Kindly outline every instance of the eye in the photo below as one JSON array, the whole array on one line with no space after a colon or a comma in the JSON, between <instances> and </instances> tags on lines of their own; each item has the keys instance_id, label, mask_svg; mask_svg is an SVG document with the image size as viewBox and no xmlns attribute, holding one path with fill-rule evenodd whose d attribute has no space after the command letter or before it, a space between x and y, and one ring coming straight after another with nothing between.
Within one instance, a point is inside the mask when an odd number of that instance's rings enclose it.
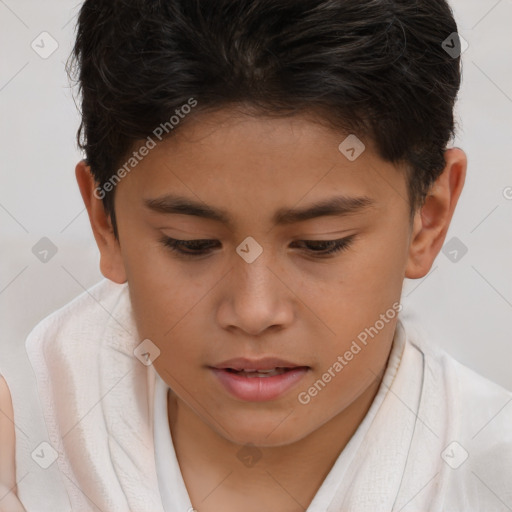
<instances>
[{"instance_id":1,"label":"eye","mask_svg":"<svg viewBox=\"0 0 512 512\"><path fill-rule=\"evenodd\" d=\"M196 257L208 254L211 249L219 246L219 242L215 240L204 239L188 240L180 240L168 237L161 238L162 244L182 256L189 257ZM325 257L347 249L353 242L356 235L352 235L347 237L335 240L302 240L295 243L304 244L307 248L307 252L311 253L316 257Z\"/></svg>"},{"instance_id":2,"label":"eye","mask_svg":"<svg viewBox=\"0 0 512 512\"><path fill-rule=\"evenodd\" d=\"M200 256L205 254L213 247L219 243L215 240L202 239L188 240L181 240L165 237L160 240L164 245L180 255L189 256Z\"/></svg>"},{"instance_id":3,"label":"eye","mask_svg":"<svg viewBox=\"0 0 512 512\"><path fill-rule=\"evenodd\" d=\"M335 240L303 240L298 242L305 244L309 248L309 252L313 253L317 257L322 257L331 255L347 249L353 242L355 235L350 235L350 236Z\"/></svg>"}]
</instances>

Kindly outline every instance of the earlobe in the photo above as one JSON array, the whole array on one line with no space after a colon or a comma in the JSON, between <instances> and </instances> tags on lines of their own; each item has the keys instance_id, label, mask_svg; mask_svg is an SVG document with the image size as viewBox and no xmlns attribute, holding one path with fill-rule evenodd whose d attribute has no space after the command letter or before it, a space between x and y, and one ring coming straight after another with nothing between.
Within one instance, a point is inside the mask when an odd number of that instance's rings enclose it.
<instances>
[{"instance_id":1,"label":"earlobe","mask_svg":"<svg viewBox=\"0 0 512 512\"><path fill-rule=\"evenodd\" d=\"M467 158L464 152L458 148L452 148L445 151L445 167L442 173L433 185L421 209L416 212L414 219L410 242L408 259L405 273L405 277L412 279L424 277L430 270L435 259L442 247L457 203L464 185L467 165Z\"/></svg>"},{"instance_id":2,"label":"earlobe","mask_svg":"<svg viewBox=\"0 0 512 512\"><path fill-rule=\"evenodd\" d=\"M119 242L115 236L110 216L106 214L102 200L96 192L97 185L88 165L83 159L76 165L75 172L77 181L84 204L87 210L93 234L100 252L100 271L107 278L119 284L126 282L126 275Z\"/></svg>"}]
</instances>

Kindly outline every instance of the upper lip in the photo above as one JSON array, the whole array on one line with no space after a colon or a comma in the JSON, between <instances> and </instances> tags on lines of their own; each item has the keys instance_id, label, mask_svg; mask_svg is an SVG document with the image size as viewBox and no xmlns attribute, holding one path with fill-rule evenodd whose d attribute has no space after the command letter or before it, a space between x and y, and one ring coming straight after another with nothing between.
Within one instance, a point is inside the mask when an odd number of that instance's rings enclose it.
<instances>
[{"instance_id":1,"label":"upper lip","mask_svg":"<svg viewBox=\"0 0 512 512\"><path fill-rule=\"evenodd\" d=\"M236 370L270 370L279 367L285 368L306 367L305 365L299 365L295 363L274 357L268 357L260 359L236 358L227 360L213 366L213 368L222 369L230 368Z\"/></svg>"}]
</instances>

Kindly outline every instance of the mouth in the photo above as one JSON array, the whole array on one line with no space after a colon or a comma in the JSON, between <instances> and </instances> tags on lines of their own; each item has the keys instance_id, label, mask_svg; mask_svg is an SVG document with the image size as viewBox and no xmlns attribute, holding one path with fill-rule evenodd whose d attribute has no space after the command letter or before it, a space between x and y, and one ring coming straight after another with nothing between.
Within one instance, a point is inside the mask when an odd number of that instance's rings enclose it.
<instances>
[{"instance_id":1,"label":"mouth","mask_svg":"<svg viewBox=\"0 0 512 512\"><path fill-rule=\"evenodd\" d=\"M310 368L306 366L298 364L297 363L274 357L268 357L257 359L252 359L240 357L238 358L233 358L212 366L212 368L237 372L243 371L248 373L252 373L256 372L261 373L276 371L282 372L296 368Z\"/></svg>"},{"instance_id":2,"label":"mouth","mask_svg":"<svg viewBox=\"0 0 512 512\"><path fill-rule=\"evenodd\" d=\"M263 370L251 369L246 369L238 370L231 368L226 368L220 369L225 371L242 377L251 378L267 378L280 375L298 369L306 369L310 367L301 366L303 367L277 367L270 369Z\"/></svg>"},{"instance_id":3,"label":"mouth","mask_svg":"<svg viewBox=\"0 0 512 512\"><path fill-rule=\"evenodd\" d=\"M257 360L238 358L209 367L219 382L229 394L242 401L259 402L273 400L282 396L298 383L308 372L311 368L307 366L301 365L275 358L268 358Z\"/></svg>"}]
</instances>

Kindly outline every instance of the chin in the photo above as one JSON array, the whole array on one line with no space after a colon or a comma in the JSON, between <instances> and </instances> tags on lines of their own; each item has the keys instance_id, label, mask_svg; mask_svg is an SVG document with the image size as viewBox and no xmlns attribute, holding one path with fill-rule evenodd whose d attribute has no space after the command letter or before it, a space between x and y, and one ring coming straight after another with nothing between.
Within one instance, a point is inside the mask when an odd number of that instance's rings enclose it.
<instances>
[{"instance_id":1,"label":"chin","mask_svg":"<svg viewBox=\"0 0 512 512\"><path fill-rule=\"evenodd\" d=\"M253 419L249 421L245 420L239 421L232 421L231 423L236 425L236 430L229 428L229 434L225 432L218 432L225 438L232 443L244 446L247 445L252 445L263 448L269 448L289 445L299 441L309 433L297 431L297 425L296 421L291 421L286 429L285 424L287 420L283 421L283 415L279 418L275 418L272 422L267 421L257 422Z\"/></svg>"}]
</instances>

